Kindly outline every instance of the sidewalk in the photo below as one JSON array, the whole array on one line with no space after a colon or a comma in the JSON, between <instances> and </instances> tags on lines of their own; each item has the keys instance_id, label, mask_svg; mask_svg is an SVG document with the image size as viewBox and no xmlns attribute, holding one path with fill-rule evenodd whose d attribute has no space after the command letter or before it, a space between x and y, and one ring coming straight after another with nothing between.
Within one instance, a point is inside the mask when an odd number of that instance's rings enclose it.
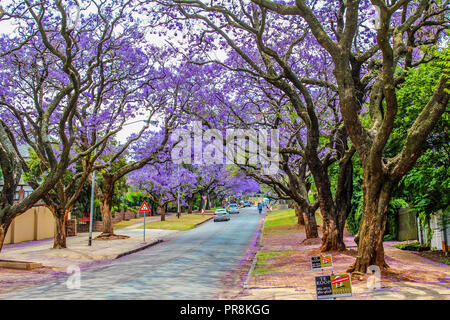
<instances>
[{"instance_id":1,"label":"sidewalk","mask_svg":"<svg viewBox=\"0 0 450 320\"><path fill-rule=\"evenodd\" d=\"M111 240L107 241L103 240L94 240L101 232L93 232L92 237L92 246L88 246L89 233L81 233L76 236L67 238L67 249L52 250L53 243L53 239L47 239L36 241L30 241L5 245L0 255L0 260L12 260L42 263L44 267L50 268L56 271L64 270L70 265L77 265L92 261L105 260L110 260L144 248L171 233L164 230L146 230L146 243L143 243L143 230L136 230L138 227L143 225L143 219L137 219L138 223L120 229L114 230L116 234L129 236L131 238L125 239ZM161 218L158 216L146 217L146 221L157 221Z\"/></svg>"},{"instance_id":2,"label":"sidewalk","mask_svg":"<svg viewBox=\"0 0 450 320\"><path fill-rule=\"evenodd\" d=\"M69 266L76 266L83 270L108 264L113 260L118 258L147 248L160 242L164 239L169 238L171 234L179 231L146 229L146 242L143 244L143 229L134 229L144 223L138 223L122 229L119 229L114 233L122 235L127 235L131 238L126 239L110 240L92 240L92 246L88 246L88 233L81 234L77 236L67 238L67 249L52 249L53 243L53 239L49 239L5 245L0 255L0 260L9 260L41 263L44 267L32 270L21 270L5 268L0 268L0 294L2 294L61 277L65 276ZM152 221L160 219L157 215L153 217L149 217ZM100 232L93 232L93 238L100 234Z\"/></svg>"},{"instance_id":3,"label":"sidewalk","mask_svg":"<svg viewBox=\"0 0 450 320\"><path fill-rule=\"evenodd\" d=\"M345 273L347 268L354 262L357 253L355 244L351 235L343 237L348 250L344 252L332 252L333 262L333 270L311 271L310 256L319 255L320 239L305 240L304 227L295 224L276 226L264 231L260 253L264 253L267 258L250 277L248 288L240 293L235 299L254 299L258 300L271 299L287 300L291 299L300 300L316 300L314 277L322 274L339 273ZM391 268L387 272L383 272L381 276L381 288L374 290L367 288L368 275L352 275L352 288L353 296L339 299L350 300L380 300L429 299L450 300L450 266L424 258L413 252L404 251L391 246L397 241L384 242L386 261Z\"/></svg>"},{"instance_id":4,"label":"sidewalk","mask_svg":"<svg viewBox=\"0 0 450 320\"><path fill-rule=\"evenodd\" d=\"M137 229L143 226L143 218L132 219L132 224L115 230L115 234L130 236L126 239L106 240L92 240L92 246L88 246L89 233L82 233L74 237L67 237L67 249L52 249L54 239L47 239L36 241L30 241L14 244L5 245L0 255L0 260L10 260L42 263L43 267L32 270L23 270L4 268L0 268L0 294L43 282L67 275L68 266L76 266L83 270L108 264L113 260L138 251L143 250L164 240L169 240L171 236L181 231L173 230L145 229L145 244L143 241L144 229ZM146 222L160 221L161 216L146 216ZM166 218L173 217L177 213L167 213ZM101 233L93 232L93 239Z\"/></svg>"},{"instance_id":5,"label":"sidewalk","mask_svg":"<svg viewBox=\"0 0 450 320\"><path fill-rule=\"evenodd\" d=\"M67 249L52 249L53 240L35 241L30 244L23 244L4 248L0 254L0 259L42 263L44 267L61 272L66 270L69 265L83 265L90 262L105 260L111 260L129 253L144 249L150 244L158 242L162 235L160 232L157 237L149 232L146 238L146 242L144 245L142 237L137 237L133 236L127 239L111 240L107 241L103 240L92 240L92 246L88 246L88 235L84 234L79 236L71 237L67 238ZM100 234L100 232L93 233L93 238ZM126 234L126 232L120 232L120 234Z\"/></svg>"}]
</instances>

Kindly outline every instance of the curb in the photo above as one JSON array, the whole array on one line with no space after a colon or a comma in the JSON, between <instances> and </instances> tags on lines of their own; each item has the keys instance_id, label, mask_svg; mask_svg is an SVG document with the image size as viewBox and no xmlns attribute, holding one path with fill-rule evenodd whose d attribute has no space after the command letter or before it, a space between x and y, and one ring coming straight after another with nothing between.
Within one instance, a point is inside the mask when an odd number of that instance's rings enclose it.
<instances>
[{"instance_id":1,"label":"curb","mask_svg":"<svg viewBox=\"0 0 450 320\"><path fill-rule=\"evenodd\" d=\"M197 227L211 220L212 219L214 218L212 217L209 218L199 223L195 224L193 228L189 230L193 230L192 229Z\"/></svg>"},{"instance_id":2,"label":"curb","mask_svg":"<svg viewBox=\"0 0 450 320\"><path fill-rule=\"evenodd\" d=\"M129 255L146 249L150 247L160 243L164 241L160 239L157 240L152 242L138 248L122 253L116 256L114 259L118 259L127 255Z\"/></svg>"},{"instance_id":3,"label":"curb","mask_svg":"<svg viewBox=\"0 0 450 320\"><path fill-rule=\"evenodd\" d=\"M243 288L246 289L248 288L248 283L250 279L252 273L256 265L257 259L257 253L261 250L257 250L253 258L252 264L250 268L245 281L243 285ZM261 223L262 226L259 227L260 234L259 235L259 239L257 240L258 246L260 249L262 246L262 237L264 230L264 225L266 217L267 216L265 216Z\"/></svg>"}]
</instances>

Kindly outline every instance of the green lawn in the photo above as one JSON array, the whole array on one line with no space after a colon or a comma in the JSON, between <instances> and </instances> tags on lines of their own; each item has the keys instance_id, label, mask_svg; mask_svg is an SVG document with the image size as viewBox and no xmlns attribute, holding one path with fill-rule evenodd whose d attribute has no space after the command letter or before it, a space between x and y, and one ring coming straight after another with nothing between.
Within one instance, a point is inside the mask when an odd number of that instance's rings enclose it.
<instances>
[{"instance_id":1,"label":"green lawn","mask_svg":"<svg viewBox=\"0 0 450 320\"><path fill-rule=\"evenodd\" d=\"M182 214L180 218L173 216L165 219L167 221L157 221L146 223L146 229L155 229L176 230L188 230L194 228L196 224L211 218L211 215L193 214ZM140 229L144 228L141 225Z\"/></svg>"},{"instance_id":2,"label":"green lawn","mask_svg":"<svg viewBox=\"0 0 450 320\"><path fill-rule=\"evenodd\" d=\"M439 260L441 263L445 264L450 265L450 256L446 257L444 257Z\"/></svg>"},{"instance_id":3,"label":"green lawn","mask_svg":"<svg viewBox=\"0 0 450 320\"><path fill-rule=\"evenodd\" d=\"M274 273L276 271L275 270L269 267L270 262L274 259L279 257L288 255L293 253L295 251L289 250L285 250L287 251L261 251L257 252L257 260L253 274L257 274L257 275Z\"/></svg>"},{"instance_id":4,"label":"green lawn","mask_svg":"<svg viewBox=\"0 0 450 320\"><path fill-rule=\"evenodd\" d=\"M265 233L283 226L292 226L297 224L298 219L295 213L294 209L283 209L285 210L276 211L267 215L265 220L264 227L264 233ZM322 218L320 214L316 211L316 221L318 225L322 225Z\"/></svg>"},{"instance_id":5,"label":"green lawn","mask_svg":"<svg viewBox=\"0 0 450 320\"><path fill-rule=\"evenodd\" d=\"M400 249L411 248L418 248L422 247L422 243L421 245L418 241L413 241L415 242L411 242L401 243L393 245L393 247Z\"/></svg>"},{"instance_id":6,"label":"green lawn","mask_svg":"<svg viewBox=\"0 0 450 320\"><path fill-rule=\"evenodd\" d=\"M115 230L120 229L136 224L141 223L143 222L143 218L139 218L137 219L130 219L129 221L125 221L125 220L119 222L113 225Z\"/></svg>"}]
</instances>

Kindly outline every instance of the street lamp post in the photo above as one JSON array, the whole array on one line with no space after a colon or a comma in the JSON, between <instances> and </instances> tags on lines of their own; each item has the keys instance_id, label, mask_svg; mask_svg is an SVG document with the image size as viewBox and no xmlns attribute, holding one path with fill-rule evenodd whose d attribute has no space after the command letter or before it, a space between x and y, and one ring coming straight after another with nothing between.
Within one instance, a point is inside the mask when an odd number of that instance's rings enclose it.
<instances>
[{"instance_id":1,"label":"street lamp post","mask_svg":"<svg viewBox=\"0 0 450 320\"><path fill-rule=\"evenodd\" d=\"M94 201L95 193L94 195L95 183L95 170L93 170L92 179L91 201L90 208L90 217L89 236L89 241L88 245L91 246L92 244L92 235L94 208Z\"/></svg>"},{"instance_id":2,"label":"street lamp post","mask_svg":"<svg viewBox=\"0 0 450 320\"><path fill-rule=\"evenodd\" d=\"M178 204L177 215L179 219L181 214L180 205L180 191L178 187L177 202Z\"/></svg>"}]
</instances>

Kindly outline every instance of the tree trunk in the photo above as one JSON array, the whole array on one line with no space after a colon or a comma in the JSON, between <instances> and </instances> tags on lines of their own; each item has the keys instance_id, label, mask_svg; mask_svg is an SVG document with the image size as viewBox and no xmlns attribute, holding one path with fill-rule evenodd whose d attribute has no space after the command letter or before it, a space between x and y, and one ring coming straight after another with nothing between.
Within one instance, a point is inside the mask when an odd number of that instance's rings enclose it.
<instances>
[{"instance_id":1,"label":"tree trunk","mask_svg":"<svg viewBox=\"0 0 450 320\"><path fill-rule=\"evenodd\" d=\"M193 197L189 199L188 212L186 213L191 214L192 214L193 210L194 203L195 199L195 196L191 196Z\"/></svg>"},{"instance_id":2,"label":"tree trunk","mask_svg":"<svg viewBox=\"0 0 450 320\"><path fill-rule=\"evenodd\" d=\"M361 224L359 233L358 250L358 255L354 265L350 267L349 272L357 271L355 272L367 273L367 268L371 265L377 265L382 270L388 268L384 258L383 237L385 230L390 197L390 193L392 188L392 184L381 177L368 178L365 173L363 185L364 199L364 204Z\"/></svg>"},{"instance_id":3,"label":"tree trunk","mask_svg":"<svg viewBox=\"0 0 450 320\"><path fill-rule=\"evenodd\" d=\"M166 204L165 204L161 206L160 207L161 221L165 221L166 209Z\"/></svg>"},{"instance_id":4,"label":"tree trunk","mask_svg":"<svg viewBox=\"0 0 450 320\"><path fill-rule=\"evenodd\" d=\"M338 177L337 188L334 201L329 202L328 210L322 214L323 218L323 233L321 250L322 252L331 251L344 251L346 248L344 241L344 232L346 219L350 210L352 194L353 192L353 166L351 160L352 152L349 155L340 160L340 167ZM325 193L327 197L330 194Z\"/></svg>"},{"instance_id":5,"label":"tree trunk","mask_svg":"<svg viewBox=\"0 0 450 320\"><path fill-rule=\"evenodd\" d=\"M113 225L111 209L112 205L112 193L107 190L105 190L104 197L100 203L100 207L102 218L102 234L99 236L107 236L114 235L114 227Z\"/></svg>"},{"instance_id":6,"label":"tree trunk","mask_svg":"<svg viewBox=\"0 0 450 320\"><path fill-rule=\"evenodd\" d=\"M298 219L297 223L300 225L305 225L305 220L302 212L299 205L298 204L294 204L295 213Z\"/></svg>"},{"instance_id":7,"label":"tree trunk","mask_svg":"<svg viewBox=\"0 0 450 320\"><path fill-rule=\"evenodd\" d=\"M10 222L8 222L0 225L0 253L2 250L4 242L8 229L10 225Z\"/></svg>"},{"instance_id":8,"label":"tree trunk","mask_svg":"<svg viewBox=\"0 0 450 320\"><path fill-rule=\"evenodd\" d=\"M322 252L331 251L340 251L345 250L345 245L343 241L343 233L340 232L341 228L339 221L328 178L328 176L322 178L322 181L316 180L316 184L318 192L318 196L320 205L320 209L323 221L322 226L322 244L320 249Z\"/></svg>"},{"instance_id":9,"label":"tree trunk","mask_svg":"<svg viewBox=\"0 0 450 320\"><path fill-rule=\"evenodd\" d=\"M328 216L323 218L323 223L322 228L323 232L322 241L322 245L320 249L322 252L333 251L342 251L346 249L343 239L343 229L338 222L337 215L336 213L328 213Z\"/></svg>"},{"instance_id":10,"label":"tree trunk","mask_svg":"<svg viewBox=\"0 0 450 320\"><path fill-rule=\"evenodd\" d=\"M209 210L211 207L211 203L210 199L211 200L210 196L207 197L206 205L205 208L206 206L205 210Z\"/></svg>"},{"instance_id":11,"label":"tree trunk","mask_svg":"<svg viewBox=\"0 0 450 320\"><path fill-rule=\"evenodd\" d=\"M60 210L56 210L54 213L55 222L56 226L56 232L54 238L54 242L53 249L63 249L67 247L66 244L66 235L67 237L66 228L66 220L64 211Z\"/></svg>"},{"instance_id":12,"label":"tree trunk","mask_svg":"<svg viewBox=\"0 0 450 320\"><path fill-rule=\"evenodd\" d=\"M303 218L305 223L305 227L306 239L317 238L319 237L316 220L314 211L311 207L307 209L302 211Z\"/></svg>"}]
</instances>

